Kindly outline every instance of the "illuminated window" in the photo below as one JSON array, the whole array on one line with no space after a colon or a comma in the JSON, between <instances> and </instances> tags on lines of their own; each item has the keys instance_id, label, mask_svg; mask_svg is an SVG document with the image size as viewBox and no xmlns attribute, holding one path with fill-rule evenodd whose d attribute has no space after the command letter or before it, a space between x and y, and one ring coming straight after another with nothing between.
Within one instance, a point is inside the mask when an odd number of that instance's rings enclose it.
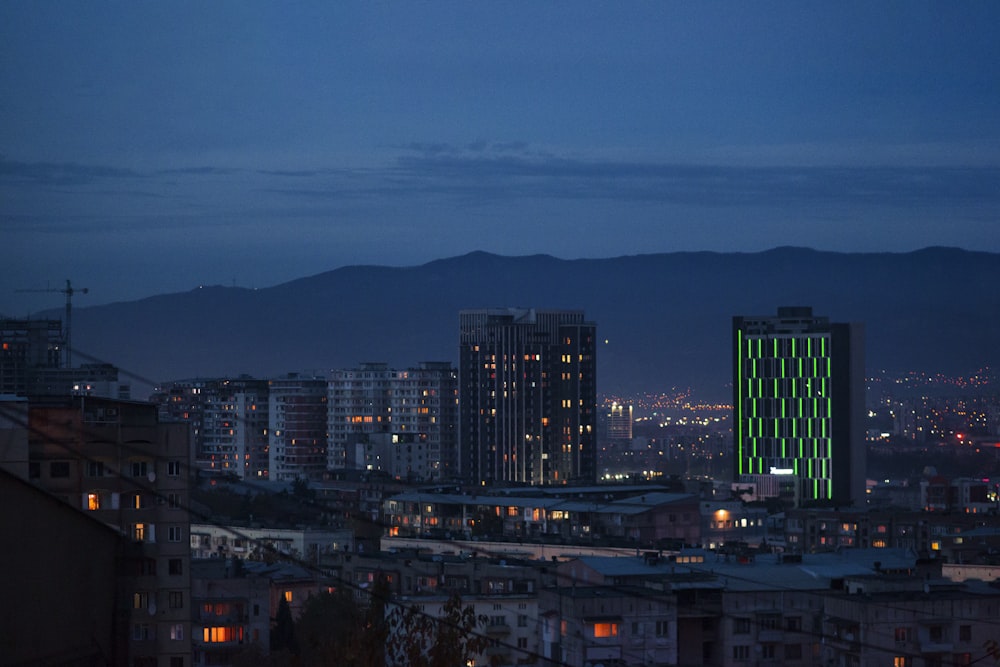
<instances>
[{"instance_id":1,"label":"illuminated window","mask_svg":"<svg viewBox=\"0 0 1000 667\"><path fill-rule=\"evenodd\" d=\"M87 505L89 511L98 510L101 508L101 504L100 495L95 492L93 493L89 493L87 497Z\"/></svg>"},{"instance_id":2,"label":"illuminated window","mask_svg":"<svg viewBox=\"0 0 1000 667\"><path fill-rule=\"evenodd\" d=\"M290 590L286 590L284 593L284 598L286 602L291 603L293 599L293 592Z\"/></svg>"},{"instance_id":3,"label":"illuminated window","mask_svg":"<svg viewBox=\"0 0 1000 667\"><path fill-rule=\"evenodd\" d=\"M143 523L137 523L132 525L132 536L134 541L141 542L146 540L147 534L147 525Z\"/></svg>"},{"instance_id":4,"label":"illuminated window","mask_svg":"<svg viewBox=\"0 0 1000 667\"><path fill-rule=\"evenodd\" d=\"M594 638L601 638L614 637L618 635L618 623L594 623Z\"/></svg>"},{"instance_id":5,"label":"illuminated window","mask_svg":"<svg viewBox=\"0 0 1000 667\"><path fill-rule=\"evenodd\" d=\"M170 640L184 640L184 628L183 624L174 624L170 626Z\"/></svg>"},{"instance_id":6,"label":"illuminated window","mask_svg":"<svg viewBox=\"0 0 1000 667\"><path fill-rule=\"evenodd\" d=\"M203 628L203 639L204 643L219 643L239 641L243 641L243 628L240 626L214 626Z\"/></svg>"},{"instance_id":7,"label":"illuminated window","mask_svg":"<svg viewBox=\"0 0 1000 667\"><path fill-rule=\"evenodd\" d=\"M133 509L143 509L145 505L144 499L141 493L133 493L130 505Z\"/></svg>"},{"instance_id":8,"label":"illuminated window","mask_svg":"<svg viewBox=\"0 0 1000 667\"><path fill-rule=\"evenodd\" d=\"M148 607L148 593L144 592L136 592L133 596L133 605L132 605L134 609L144 609Z\"/></svg>"}]
</instances>

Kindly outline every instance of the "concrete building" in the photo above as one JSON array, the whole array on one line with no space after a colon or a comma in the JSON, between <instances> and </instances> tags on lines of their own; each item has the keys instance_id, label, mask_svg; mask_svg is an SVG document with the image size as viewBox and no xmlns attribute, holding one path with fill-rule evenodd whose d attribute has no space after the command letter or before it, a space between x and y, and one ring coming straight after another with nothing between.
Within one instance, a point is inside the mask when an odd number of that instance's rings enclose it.
<instances>
[{"instance_id":1,"label":"concrete building","mask_svg":"<svg viewBox=\"0 0 1000 667\"><path fill-rule=\"evenodd\" d=\"M315 564L323 555L335 552L354 549L353 533L347 529L335 530L296 528L261 528L192 523L190 544L192 557L201 559L210 558L252 560L298 559Z\"/></svg>"},{"instance_id":2,"label":"concrete building","mask_svg":"<svg viewBox=\"0 0 1000 667\"><path fill-rule=\"evenodd\" d=\"M268 433L269 476L272 481L292 481L296 479L320 479L327 466L327 379L290 374L286 377L269 380L269 413L270 425Z\"/></svg>"},{"instance_id":3,"label":"concrete building","mask_svg":"<svg viewBox=\"0 0 1000 667\"><path fill-rule=\"evenodd\" d=\"M462 476L472 484L521 483L536 485L568 484L573 482L592 483L596 480L596 324L585 321L583 311L505 309L460 311L460 439Z\"/></svg>"},{"instance_id":4,"label":"concrete building","mask_svg":"<svg viewBox=\"0 0 1000 667\"><path fill-rule=\"evenodd\" d=\"M191 590L193 611L192 662L193 667L222 667L232 664L234 658L250 646L255 646L263 654L268 653L270 634L270 579L256 572L249 571L239 562L225 559L191 560Z\"/></svg>"},{"instance_id":5,"label":"concrete building","mask_svg":"<svg viewBox=\"0 0 1000 667\"><path fill-rule=\"evenodd\" d=\"M458 400L457 371L448 362L422 362L417 367L403 370L391 369L385 363L365 363L358 368L332 371L329 382L328 405L328 468L333 470L381 471L396 479L427 481L455 477L458 472Z\"/></svg>"},{"instance_id":6,"label":"concrete building","mask_svg":"<svg viewBox=\"0 0 1000 667\"><path fill-rule=\"evenodd\" d=\"M836 600L851 600L868 610L870 632L883 632L884 623L875 622L876 610L885 614L885 608L871 603L843 582L869 580L869 588L888 590L923 583L913 552L886 550L875 554L865 550L848 550L834 554L783 558L772 554L740 559L700 551L682 552L664 559L655 552L632 558L582 557L557 564L558 585L544 589L540 596L540 612L547 621L542 642L544 657L567 664L582 665L610 664L652 667L708 665L720 666L894 664L890 661L844 661L828 646L837 635L827 625ZM923 610L933 610L933 595L921 600ZM971 600L975 594L964 590L963 596Z\"/></svg>"},{"instance_id":7,"label":"concrete building","mask_svg":"<svg viewBox=\"0 0 1000 667\"><path fill-rule=\"evenodd\" d=\"M259 380L243 376L238 378L221 380L212 383L205 393L201 407L201 423L197 441L197 460L200 468L210 473L234 475L240 479L269 480L268 430L269 426L269 386L267 380Z\"/></svg>"},{"instance_id":8,"label":"concrete building","mask_svg":"<svg viewBox=\"0 0 1000 667\"><path fill-rule=\"evenodd\" d=\"M7 395L0 395L0 467L23 479L27 479L29 472L28 426L28 399Z\"/></svg>"},{"instance_id":9,"label":"concrete building","mask_svg":"<svg viewBox=\"0 0 1000 667\"><path fill-rule=\"evenodd\" d=\"M129 615L128 602L121 589L127 586L127 579L116 566L128 547L119 531L84 513L0 466L0 531L4 536L4 548L0 550L0 586L5 604L0 605L0 663L7 665L107 665L115 667L129 667L128 628L118 620Z\"/></svg>"},{"instance_id":10,"label":"concrete building","mask_svg":"<svg viewBox=\"0 0 1000 667\"><path fill-rule=\"evenodd\" d=\"M36 377L41 371L64 368L63 359L65 344L61 320L5 319L0 319L0 394L27 396L36 382Z\"/></svg>"},{"instance_id":11,"label":"concrete building","mask_svg":"<svg viewBox=\"0 0 1000 667\"><path fill-rule=\"evenodd\" d=\"M191 632L189 530L189 440L184 426L159 423L154 405L78 396L31 404L29 410L29 480L77 509L114 528L129 542L118 570L124 575L118 579L128 610L121 622L127 622L129 638L128 652L134 665L164 664L173 667L185 667L190 664Z\"/></svg>"},{"instance_id":12,"label":"concrete building","mask_svg":"<svg viewBox=\"0 0 1000 667\"><path fill-rule=\"evenodd\" d=\"M602 541L623 545L698 544L700 539L700 519L698 499L693 495L651 491L643 493L633 487L581 487L568 497L534 494L529 490L481 495L411 492L389 496L384 503L386 531L389 536L489 537L515 539L527 538Z\"/></svg>"},{"instance_id":13,"label":"concrete building","mask_svg":"<svg viewBox=\"0 0 1000 667\"><path fill-rule=\"evenodd\" d=\"M733 356L735 481L742 482L745 476L773 475L794 481L799 505L863 506L865 501L864 342L863 325L830 323L827 317L814 316L810 307L782 307L775 316L739 316L732 318Z\"/></svg>"}]
</instances>

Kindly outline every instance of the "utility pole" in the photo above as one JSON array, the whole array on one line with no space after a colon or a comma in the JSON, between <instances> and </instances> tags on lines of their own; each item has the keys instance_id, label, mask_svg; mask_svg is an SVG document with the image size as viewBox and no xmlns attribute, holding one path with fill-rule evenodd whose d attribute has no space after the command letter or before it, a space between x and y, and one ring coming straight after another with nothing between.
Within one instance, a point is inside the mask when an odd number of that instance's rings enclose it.
<instances>
[{"instance_id":1,"label":"utility pole","mask_svg":"<svg viewBox=\"0 0 1000 667\"><path fill-rule=\"evenodd\" d=\"M70 279L66 279L66 288L26 289L17 290L17 292L42 292L47 293L56 292L65 294L66 298L64 326L64 334L66 353L65 357L67 369L71 368L72 349L71 336L72 298L74 293L79 292L85 294L89 292L89 288L73 289Z\"/></svg>"}]
</instances>

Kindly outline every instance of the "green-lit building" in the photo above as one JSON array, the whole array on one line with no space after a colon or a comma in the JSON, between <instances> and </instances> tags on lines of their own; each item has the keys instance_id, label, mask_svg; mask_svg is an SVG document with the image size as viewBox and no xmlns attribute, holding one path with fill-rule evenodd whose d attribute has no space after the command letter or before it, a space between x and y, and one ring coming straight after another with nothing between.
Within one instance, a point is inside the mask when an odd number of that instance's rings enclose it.
<instances>
[{"instance_id":1,"label":"green-lit building","mask_svg":"<svg viewBox=\"0 0 1000 667\"><path fill-rule=\"evenodd\" d=\"M739 316L733 317L735 481L757 483L760 495L784 495L799 505L864 506L865 481L864 400L864 326L857 323L830 323L828 318L814 316L810 307L781 307L776 316Z\"/></svg>"}]
</instances>

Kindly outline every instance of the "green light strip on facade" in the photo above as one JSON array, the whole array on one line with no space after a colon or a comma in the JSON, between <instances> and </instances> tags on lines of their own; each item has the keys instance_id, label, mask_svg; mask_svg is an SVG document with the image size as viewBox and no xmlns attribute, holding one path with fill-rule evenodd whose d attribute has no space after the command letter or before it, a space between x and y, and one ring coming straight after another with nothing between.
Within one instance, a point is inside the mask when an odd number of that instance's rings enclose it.
<instances>
[{"instance_id":1,"label":"green light strip on facade","mask_svg":"<svg viewBox=\"0 0 1000 667\"><path fill-rule=\"evenodd\" d=\"M737 394L737 404L736 406L737 414L735 419L737 431L737 459L739 463L739 474L743 474L743 408L743 390L742 375L743 363L742 354L738 354L742 350L743 342L742 330L738 330L737 335L737 347L738 353L736 362L738 375L737 384L738 389ZM749 349L749 340L748 342L748 351Z\"/></svg>"}]
</instances>

